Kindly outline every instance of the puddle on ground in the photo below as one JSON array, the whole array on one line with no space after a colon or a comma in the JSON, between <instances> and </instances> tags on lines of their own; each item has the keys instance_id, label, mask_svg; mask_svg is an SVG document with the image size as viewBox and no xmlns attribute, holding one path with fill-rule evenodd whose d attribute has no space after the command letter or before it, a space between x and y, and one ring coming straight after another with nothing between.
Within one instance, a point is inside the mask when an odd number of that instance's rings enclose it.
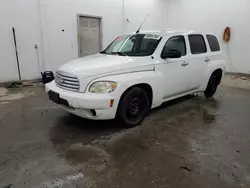
<instances>
[{"instance_id":1,"label":"puddle on ground","mask_svg":"<svg viewBox=\"0 0 250 188\"><path fill-rule=\"evenodd\" d=\"M208 123L212 123L216 118L219 114L218 110L220 105L219 101L218 101L213 98L212 99L208 99L204 101L204 103L200 105L200 108L202 116L204 121Z\"/></svg>"},{"instance_id":2,"label":"puddle on ground","mask_svg":"<svg viewBox=\"0 0 250 188\"><path fill-rule=\"evenodd\" d=\"M77 144L73 144L65 151L65 155L66 159L67 159L75 164L84 163L92 163L98 165L98 164L107 163L109 160L109 155L104 150L99 147L88 145L84 145L80 143L75 143Z\"/></svg>"}]
</instances>

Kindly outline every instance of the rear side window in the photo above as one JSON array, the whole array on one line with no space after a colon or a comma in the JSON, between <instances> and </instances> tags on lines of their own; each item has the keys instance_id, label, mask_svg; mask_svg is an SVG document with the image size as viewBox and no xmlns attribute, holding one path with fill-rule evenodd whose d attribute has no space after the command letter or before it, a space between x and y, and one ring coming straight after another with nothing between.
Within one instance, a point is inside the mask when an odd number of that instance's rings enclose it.
<instances>
[{"instance_id":1,"label":"rear side window","mask_svg":"<svg viewBox=\"0 0 250 188\"><path fill-rule=\"evenodd\" d=\"M204 39L202 35L196 34L198 35L190 35L188 36L190 45L191 53L194 54L199 54L206 53L207 51L206 45Z\"/></svg>"},{"instance_id":2,"label":"rear side window","mask_svg":"<svg viewBox=\"0 0 250 188\"><path fill-rule=\"evenodd\" d=\"M213 35L206 35L210 48L212 52L220 51L220 46L217 38Z\"/></svg>"}]
</instances>

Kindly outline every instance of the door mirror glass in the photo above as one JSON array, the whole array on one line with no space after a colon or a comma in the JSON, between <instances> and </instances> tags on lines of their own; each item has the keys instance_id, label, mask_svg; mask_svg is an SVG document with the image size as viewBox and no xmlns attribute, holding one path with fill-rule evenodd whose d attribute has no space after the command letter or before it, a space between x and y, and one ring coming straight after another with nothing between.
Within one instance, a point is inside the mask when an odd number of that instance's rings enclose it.
<instances>
[{"instance_id":1,"label":"door mirror glass","mask_svg":"<svg viewBox=\"0 0 250 188\"><path fill-rule=\"evenodd\" d=\"M163 51L161 55L161 58L165 59L168 58L180 58L181 56L181 52L179 50L171 49L167 51Z\"/></svg>"}]
</instances>

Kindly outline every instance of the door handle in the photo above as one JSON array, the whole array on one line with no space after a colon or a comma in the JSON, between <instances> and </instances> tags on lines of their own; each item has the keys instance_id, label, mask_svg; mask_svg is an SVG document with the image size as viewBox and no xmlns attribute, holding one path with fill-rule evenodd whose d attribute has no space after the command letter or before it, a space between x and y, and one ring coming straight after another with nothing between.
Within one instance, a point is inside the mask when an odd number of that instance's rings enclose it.
<instances>
[{"instance_id":1,"label":"door handle","mask_svg":"<svg viewBox=\"0 0 250 188\"><path fill-rule=\"evenodd\" d=\"M209 62L211 60L207 57L205 60L205 62Z\"/></svg>"},{"instance_id":2,"label":"door handle","mask_svg":"<svg viewBox=\"0 0 250 188\"><path fill-rule=\"evenodd\" d=\"M185 66L187 66L189 63L185 61L180 65Z\"/></svg>"}]
</instances>

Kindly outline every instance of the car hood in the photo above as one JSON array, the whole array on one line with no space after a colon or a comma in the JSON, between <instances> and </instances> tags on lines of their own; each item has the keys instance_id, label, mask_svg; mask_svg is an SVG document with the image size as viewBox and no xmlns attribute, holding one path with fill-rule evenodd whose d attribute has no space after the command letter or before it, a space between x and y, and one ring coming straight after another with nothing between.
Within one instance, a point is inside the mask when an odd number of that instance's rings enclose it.
<instances>
[{"instance_id":1,"label":"car hood","mask_svg":"<svg viewBox=\"0 0 250 188\"><path fill-rule=\"evenodd\" d=\"M96 75L103 75L120 73L124 73L134 71L139 71L154 70L154 68L153 61L151 57L136 57L122 56L114 55L98 54L94 54L96 55L92 55L74 60L69 62L65 64L59 68L60 71L69 72L79 78L84 78Z\"/></svg>"}]
</instances>

